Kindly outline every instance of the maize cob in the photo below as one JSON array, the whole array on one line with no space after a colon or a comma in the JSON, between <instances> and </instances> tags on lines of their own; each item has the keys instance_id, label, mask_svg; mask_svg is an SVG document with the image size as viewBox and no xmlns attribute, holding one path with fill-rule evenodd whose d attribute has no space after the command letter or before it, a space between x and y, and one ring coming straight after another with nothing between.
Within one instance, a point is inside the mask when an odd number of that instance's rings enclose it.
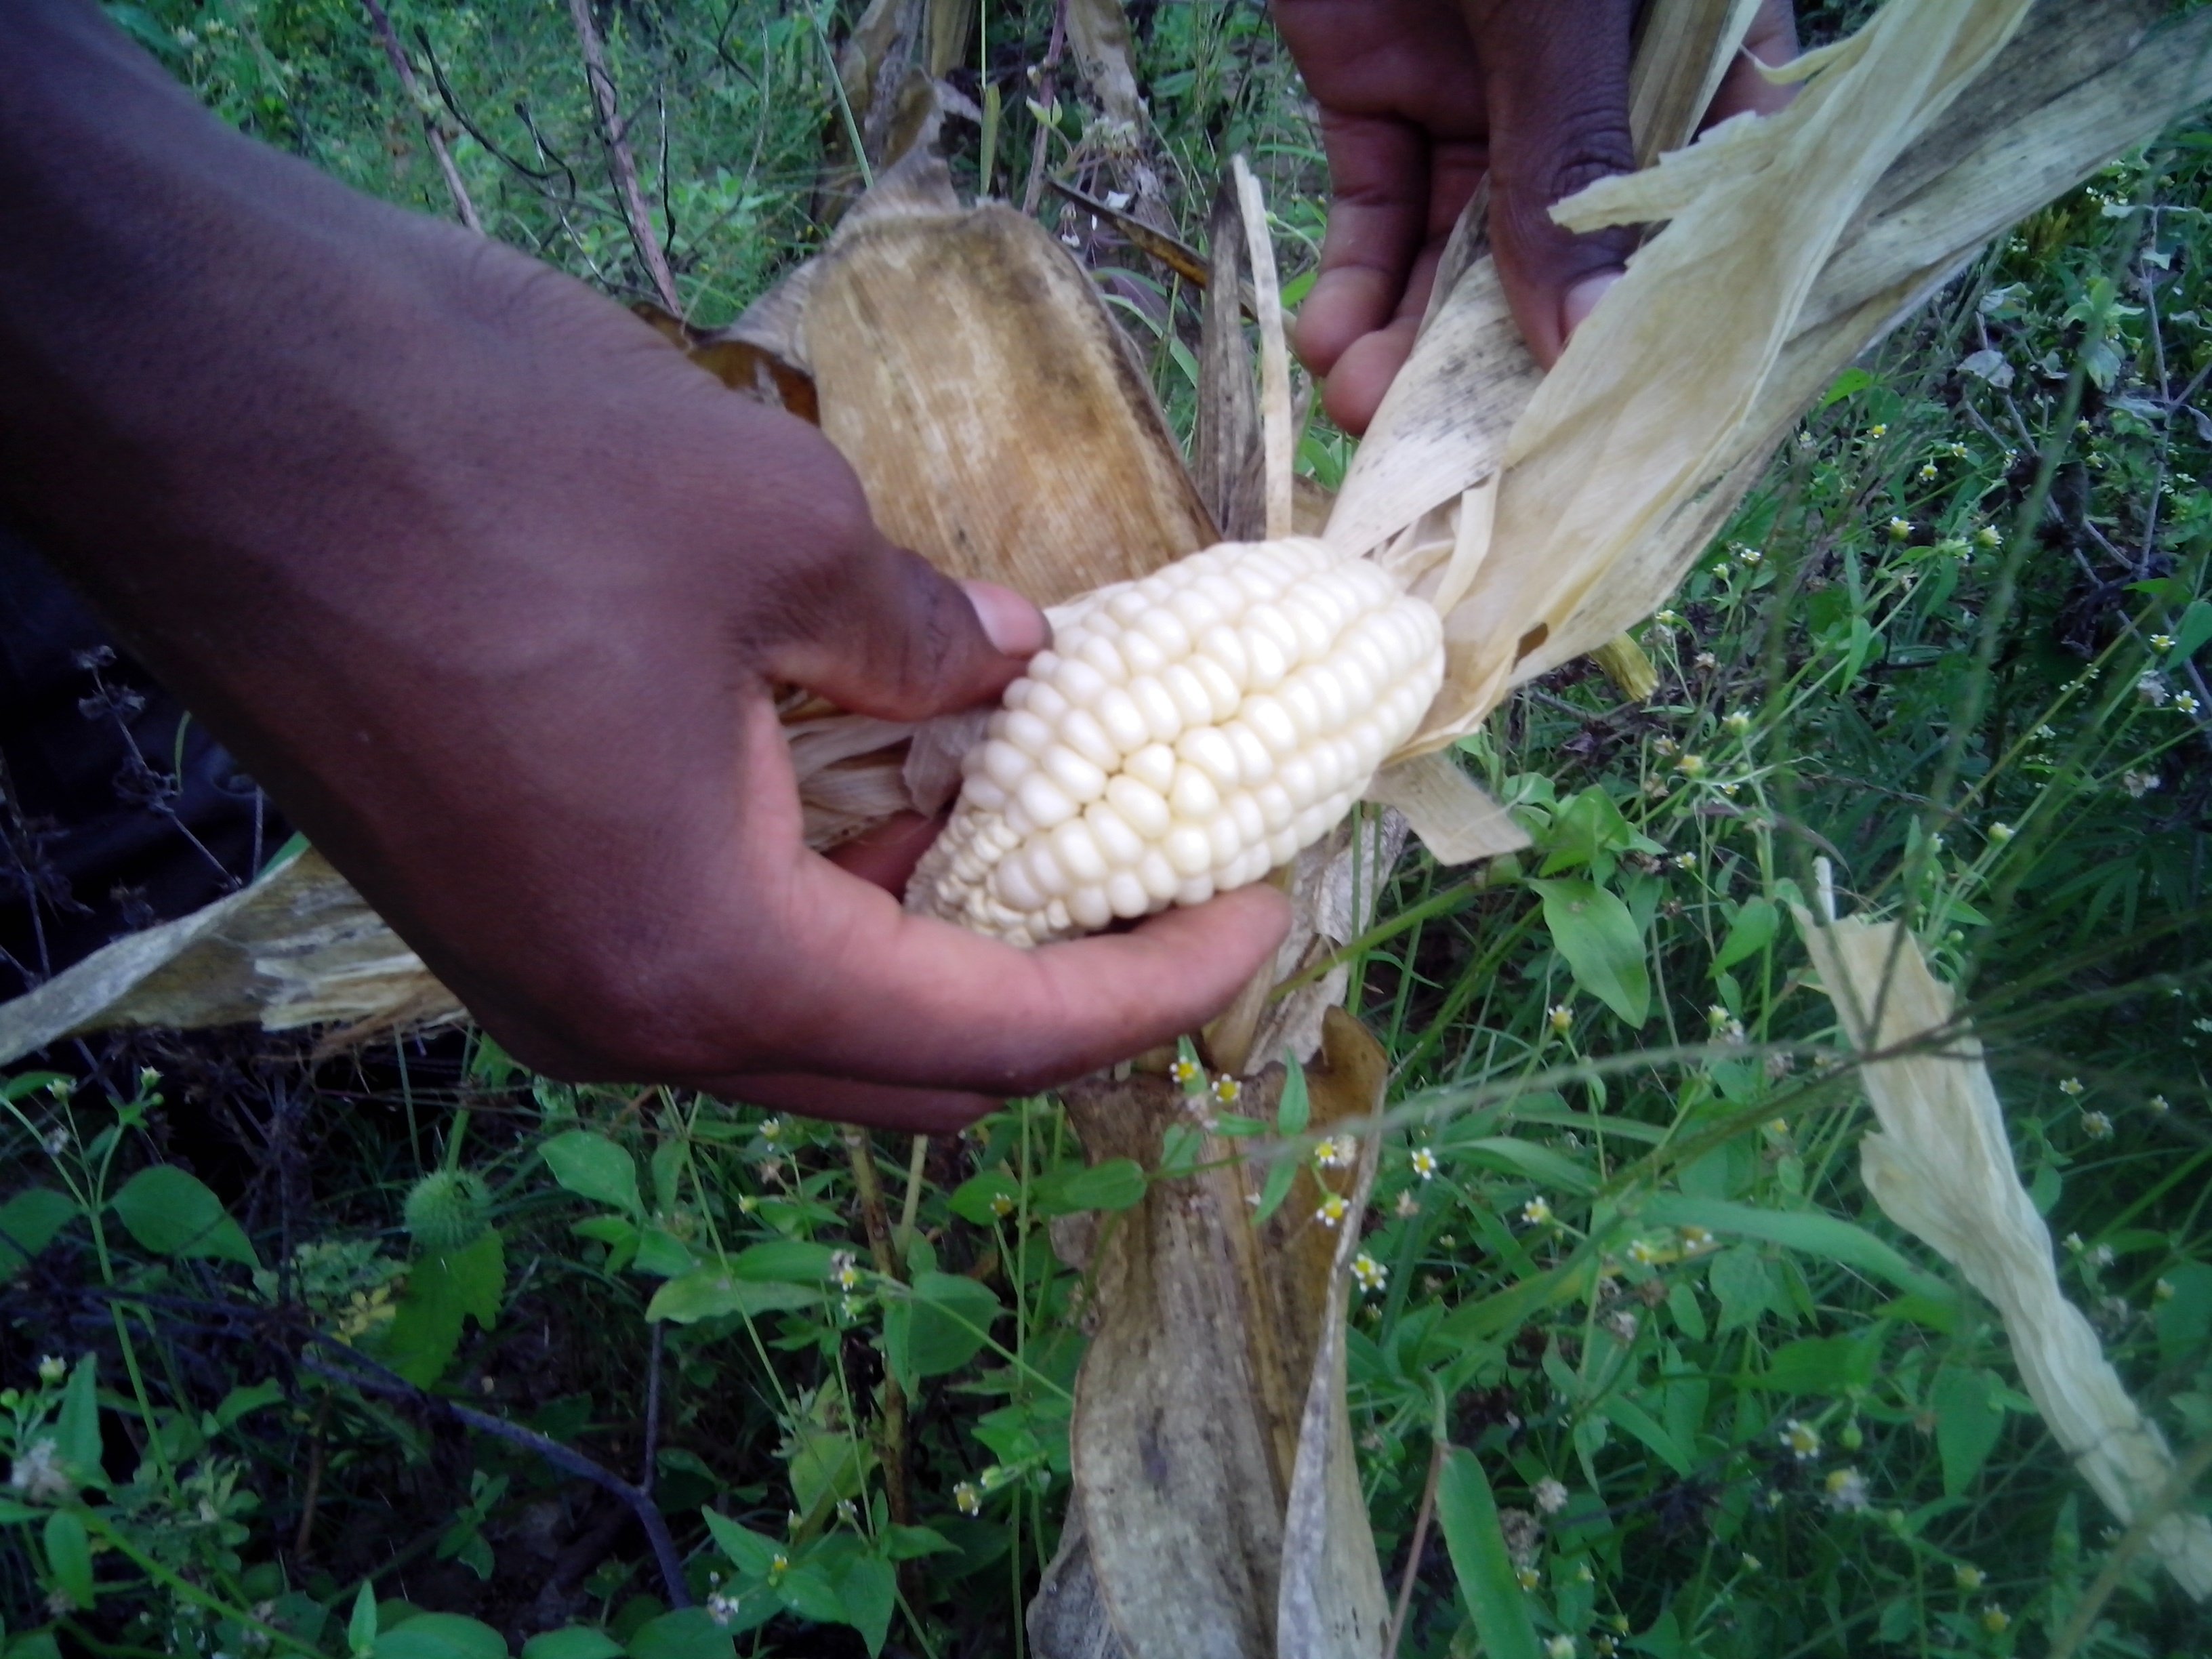
<instances>
[{"instance_id":1,"label":"maize cob","mask_svg":"<svg viewBox=\"0 0 2212 1659\"><path fill-rule=\"evenodd\" d=\"M908 889L907 907L1018 945L1042 944L1255 882L1328 833L1360 797L1377 768L1414 732L1441 684L1444 661L1438 615L1377 566L1307 538L1208 548L1136 580L1099 589L1055 615L1055 645L1032 659L963 763L963 787L948 826L918 867Z\"/></svg>"}]
</instances>

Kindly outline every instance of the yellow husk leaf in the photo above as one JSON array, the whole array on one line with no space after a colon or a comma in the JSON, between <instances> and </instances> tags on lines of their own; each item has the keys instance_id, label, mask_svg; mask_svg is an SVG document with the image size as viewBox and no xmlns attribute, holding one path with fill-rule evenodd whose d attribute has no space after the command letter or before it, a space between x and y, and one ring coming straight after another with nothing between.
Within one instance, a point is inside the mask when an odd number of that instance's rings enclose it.
<instances>
[{"instance_id":1,"label":"yellow husk leaf","mask_svg":"<svg viewBox=\"0 0 2212 1659\"><path fill-rule=\"evenodd\" d=\"M1952 993L1932 975L1916 941L1896 925L1848 920L1819 927L1801 910L1798 917L1820 978L1854 1046L1863 1057L1860 1074L1881 1128L1861 1141L1862 1177L1886 1215L1948 1260L1999 1310L2024 1386L2057 1439L2107 1507L2124 1523L2158 1498L2177 1466L2165 1437L2128 1395L2087 1319L2062 1292L2048 1229L2019 1178L1995 1090L1978 1042L1956 1017ZM2148 1545L2179 1583L2199 1601L2212 1595L2212 1524L2201 1514L2174 1513L2156 1522Z\"/></svg>"}]
</instances>

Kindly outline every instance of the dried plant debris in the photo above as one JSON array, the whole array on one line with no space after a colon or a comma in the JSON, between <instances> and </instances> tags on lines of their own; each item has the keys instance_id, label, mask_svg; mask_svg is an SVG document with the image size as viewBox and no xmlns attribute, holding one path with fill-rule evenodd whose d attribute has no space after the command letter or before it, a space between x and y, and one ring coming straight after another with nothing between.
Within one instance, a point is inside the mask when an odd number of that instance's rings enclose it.
<instances>
[{"instance_id":1,"label":"dried plant debris","mask_svg":"<svg viewBox=\"0 0 2212 1659\"><path fill-rule=\"evenodd\" d=\"M1956 1013L1951 990L1934 978L1915 939L1896 924L1847 920L1820 927L1801 910L1798 919L1825 988L1861 1056L1861 1076L1881 1127L1861 1142L1862 1177L1886 1215L1948 1260L1998 1310L2023 1382L2055 1437L2114 1516L2127 1523L2161 1498L2177 1464L2163 1435L2127 1394L2087 1318L2061 1291L2051 1237L2014 1166L2002 1109L1978 1042ZM2154 1521L2148 1545L2182 1587L2200 1601L2212 1595L2212 1524L2202 1514L2172 1512Z\"/></svg>"}]
</instances>

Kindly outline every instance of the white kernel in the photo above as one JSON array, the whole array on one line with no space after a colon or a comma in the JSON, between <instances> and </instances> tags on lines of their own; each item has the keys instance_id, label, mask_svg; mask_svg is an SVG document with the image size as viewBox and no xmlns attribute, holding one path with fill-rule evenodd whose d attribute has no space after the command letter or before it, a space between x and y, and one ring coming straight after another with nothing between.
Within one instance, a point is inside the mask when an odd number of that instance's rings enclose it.
<instances>
[{"instance_id":1,"label":"white kernel","mask_svg":"<svg viewBox=\"0 0 2212 1659\"><path fill-rule=\"evenodd\" d=\"M1066 899L1066 907L1073 921L1079 927L1088 930L1102 929L1114 919L1114 911L1103 885L1085 885L1075 890Z\"/></svg>"},{"instance_id":2,"label":"white kernel","mask_svg":"<svg viewBox=\"0 0 2212 1659\"><path fill-rule=\"evenodd\" d=\"M1034 681L1054 682L1059 670L1064 665L1064 659L1059 652L1048 647L1030 658L1024 669L1025 677Z\"/></svg>"},{"instance_id":3,"label":"white kernel","mask_svg":"<svg viewBox=\"0 0 2212 1659\"><path fill-rule=\"evenodd\" d=\"M1063 900L1055 898L1048 904L1043 913L1043 919L1047 927L1053 934L1062 934L1073 931L1072 919Z\"/></svg>"},{"instance_id":4,"label":"white kernel","mask_svg":"<svg viewBox=\"0 0 2212 1659\"><path fill-rule=\"evenodd\" d=\"M1304 753L1285 758L1280 763L1277 775L1298 811L1304 811L1322 799L1324 791L1311 757Z\"/></svg>"},{"instance_id":5,"label":"white kernel","mask_svg":"<svg viewBox=\"0 0 2212 1659\"><path fill-rule=\"evenodd\" d=\"M1264 877L1269 870L1268 853L1262 842L1247 848L1232 864L1218 883L1222 890L1230 890L1247 885Z\"/></svg>"},{"instance_id":6,"label":"white kernel","mask_svg":"<svg viewBox=\"0 0 2212 1659\"><path fill-rule=\"evenodd\" d=\"M1176 769L1175 752L1164 744L1157 743L1148 744L1129 755L1122 765L1128 775L1164 796L1173 785Z\"/></svg>"},{"instance_id":7,"label":"white kernel","mask_svg":"<svg viewBox=\"0 0 2212 1659\"><path fill-rule=\"evenodd\" d=\"M1255 637L1264 637L1273 641L1288 658L1295 659L1301 647L1301 635L1280 604L1264 603L1255 605L1242 621L1240 627L1249 647Z\"/></svg>"},{"instance_id":8,"label":"white kernel","mask_svg":"<svg viewBox=\"0 0 2212 1659\"><path fill-rule=\"evenodd\" d=\"M1244 554L1231 568L1228 574L1253 601L1268 601L1278 596L1290 578L1290 572L1268 552L1255 550Z\"/></svg>"},{"instance_id":9,"label":"white kernel","mask_svg":"<svg viewBox=\"0 0 2212 1659\"><path fill-rule=\"evenodd\" d=\"M1047 902L1065 894L1070 885L1066 874L1052 854L1048 843L1038 840L1005 860L1009 866L1018 860L1023 864L1030 884Z\"/></svg>"},{"instance_id":10,"label":"white kernel","mask_svg":"<svg viewBox=\"0 0 2212 1659\"><path fill-rule=\"evenodd\" d=\"M1204 686L1209 702L1207 720L1213 723L1222 722L1232 716L1241 701L1242 690L1237 683L1213 659L1201 654L1193 656L1184 665Z\"/></svg>"},{"instance_id":11,"label":"white kernel","mask_svg":"<svg viewBox=\"0 0 2212 1659\"><path fill-rule=\"evenodd\" d=\"M1148 845L1108 801L1099 801L1086 808L1084 817L1106 860L1115 868L1127 868L1135 866Z\"/></svg>"},{"instance_id":12,"label":"white kernel","mask_svg":"<svg viewBox=\"0 0 2212 1659\"><path fill-rule=\"evenodd\" d=\"M1140 917L1147 914L1152 907L1152 898L1143 884L1132 871L1117 871L1106 883L1105 892L1114 915L1125 920Z\"/></svg>"},{"instance_id":13,"label":"white kernel","mask_svg":"<svg viewBox=\"0 0 2212 1659\"><path fill-rule=\"evenodd\" d=\"M1212 866L1212 850L1205 829L1196 824L1179 822L1174 825L1162 843L1161 849L1178 877L1186 879L1205 872Z\"/></svg>"},{"instance_id":14,"label":"white kernel","mask_svg":"<svg viewBox=\"0 0 2212 1659\"><path fill-rule=\"evenodd\" d=\"M1322 801L1300 813L1295 825L1296 837L1302 848L1318 842L1334 825L1335 819L1329 811L1329 802Z\"/></svg>"},{"instance_id":15,"label":"white kernel","mask_svg":"<svg viewBox=\"0 0 2212 1659\"><path fill-rule=\"evenodd\" d=\"M1286 681L1275 696L1295 723L1303 742L1310 742L1321 735L1324 730L1320 701L1310 682L1316 675L1301 672Z\"/></svg>"},{"instance_id":16,"label":"white kernel","mask_svg":"<svg viewBox=\"0 0 2212 1659\"><path fill-rule=\"evenodd\" d=\"M1159 683L1175 702L1182 727L1210 725L1212 720L1212 698L1203 680L1187 662L1177 662L1168 667L1159 678Z\"/></svg>"},{"instance_id":17,"label":"white kernel","mask_svg":"<svg viewBox=\"0 0 2212 1659\"><path fill-rule=\"evenodd\" d=\"M1079 805L1098 799L1104 792L1108 773L1065 744L1056 744L1048 749L1039 763L1042 769Z\"/></svg>"},{"instance_id":18,"label":"white kernel","mask_svg":"<svg viewBox=\"0 0 2212 1659\"><path fill-rule=\"evenodd\" d=\"M1214 896L1217 887L1209 875L1201 875L1182 883L1175 891L1174 901L1177 905L1188 906L1204 903Z\"/></svg>"},{"instance_id":19,"label":"white kernel","mask_svg":"<svg viewBox=\"0 0 2212 1659\"><path fill-rule=\"evenodd\" d=\"M1227 799L1224 810L1233 822L1237 832L1240 844L1249 848L1264 842L1268 828L1258 802L1251 793L1240 792Z\"/></svg>"},{"instance_id":20,"label":"white kernel","mask_svg":"<svg viewBox=\"0 0 2212 1659\"><path fill-rule=\"evenodd\" d=\"M1191 631L1182 613L1185 607L1179 600L1172 605L1150 607L1135 623L1135 627L1172 662L1190 654L1193 646Z\"/></svg>"},{"instance_id":21,"label":"white kernel","mask_svg":"<svg viewBox=\"0 0 2212 1659\"><path fill-rule=\"evenodd\" d=\"M1121 753L1095 715L1088 708L1072 708L1054 724L1060 741L1099 768L1110 770L1119 765Z\"/></svg>"},{"instance_id":22,"label":"white kernel","mask_svg":"<svg viewBox=\"0 0 2212 1659\"><path fill-rule=\"evenodd\" d=\"M1036 768L1035 759L1009 741L1000 738L988 742L981 748L981 772L1004 790L1011 791L1018 788L1023 779Z\"/></svg>"},{"instance_id":23,"label":"white kernel","mask_svg":"<svg viewBox=\"0 0 2212 1659\"><path fill-rule=\"evenodd\" d=\"M1041 909L1048 896L1039 888L1032 878L1026 859L1011 858L1001 860L990 874L989 885L997 896L1015 910L1025 913Z\"/></svg>"},{"instance_id":24,"label":"white kernel","mask_svg":"<svg viewBox=\"0 0 2212 1659\"><path fill-rule=\"evenodd\" d=\"M1135 623L1153 607L1151 597L1142 591L1145 584L1132 584L1120 587L1105 599L1103 607L1107 613L1123 623Z\"/></svg>"},{"instance_id":25,"label":"white kernel","mask_svg":"<svg viewBox=\"0 0 2212 1659\"><path fill-rule=\"evenodd\" d=\"M1042 719L1027 710L1008 711L1004 740L1032 757L1041 756L1054 740L1053 729Z\"/></svg>"},{"instance_id":26,"label":"white kernel","mask_svg":"<svg viewBox=\"0 0 2212 1659\"><path fill-rule=\"evenodd\" d=\"M986 812L1002 812L1008 799L1007 792L988 777L978 775L970 778L963 784L961 793L961 799Z\"/></svg>"},{"instance_id":27,"label":"white kernel","mask_svg":"<svg viewBox=\"0 0 2212 1659\"><path fill-rule=\"evenodd\" d=\"M1294 665L1296 659L1271 636L1264 634L1251 634L1244 641L1248 665L1245 684L1250 690L1267 691L1279 685Z\"/></svg>"},{"instance_id":28,"label":"white kernel","mask_svg":"<svg viewBox=\"0 0 2212 1659\"><path fill-rule=\"evenodd\" d=\"M1070 647L1071 659L1085 663L1110 683L1117 684L1127 678L1127 666L1114 642L1099 634L1093 633Z\"/></svg>"},{"instance_id":29,"label":"white kernel","mask_svg":"<svg viewBox=\"0 0 2212 1659\"><path fill-rule=\"evenodd\" d=\"M1248 787L1255 787L1272 778L1274 769L1274 758L1268 748L1242 718L1220 728L1231 743L1237 755L1242 781Z\"/></svg>"},{"instance_id":30,"label":"white kernel","mask_svg":"<svg viewBox=\"0 0 2212 1659\"><path fill-rule=\"evenodd\" d=\"M1008 685L1000 698L1002 710L1027 708L1029 696L1038 683L1024 676L1017 679ZM998 720L1000 717L994 714L992 720Z\"/></svg>"},{"instance_id":31,"label":"white kernel","mask_svg":"<svg viewBox=\"0 0 2212 1659\"><path fill-rule=\"evenodd\" d=\"M1332 733L1344 727L1353 707L1347 675L1332 663L1316 666L1299 677L1316 701L1318 710L1317 732Z\"/></svg>"},{"instance_id":32,"label":"white kernel","mask_svg":"<svg viewBox=\"0 0 2212 1659\"><path fill-rule=\"evenodd\" d=\"M1177 740L1175 751L1187 763L1204 772L1218 787L1234 787L1242 774L1234 746L1221 731L1210 726L1197 726L1184 732Z\"/></svg>"},{"instance_id":33,"label":"white kernel","mask_svg":"<svg viewBox=\"0 0 2212 1659\"><path fill-rule=\"evenodd\" d=\"M1145 718L1151 738L1157 742L1172 742L1183 729L1184 720L1176 701L1158 677L1134 679L1128 687Z\"/></svg>"},{"instance_id":34,"label":"white kernel","mask_svg":"<svg viewBox=\"0 0 2212 1659\"><path fill-rule=\"evenodd\" d=\"M1150 741L1150 726L1139 704L1126 688L1116 686L1109 688L1091 708L1120 754L1127 755Z\"/></svg>"},{"instance_id":35,"label":"white kernel","mask_svg":"<svg viewBox=\"0 0 2212 1659\"><path fill-rule=\"evenodd\" d=\"M1297 753L1300 746L1300 735L1297 725L1281 702L1273 696L1261 695L1247 697L1240 711L1240 723L1253 732L1272 753L1279 758Z\"/></svg>"},{"instance_id":36,"label":"white kernel","mask_svg":"<svg viewBox=\"0 0 2212 1659\"><path fill-rule=\"evenodd\" d=\"M1084 821L1079 817L1057 825L1048 839L1054 857L1072 881L1079 884L1102 884L1111 872L1096 840Z\"/></svg>"},{"instance_id":37,"label":"white kernel","mask_svg":"<svg viewBox=\"0 0 2212 1659\"><path fill-rule=\"evenodd\" d=\"M1185 589L1182 602L1194 609L1191 625L1194 636L1213 623L1232 624L1240 617L1249 602L1241 586L1232 580L1217 573L1201 575ZM1202 599L1213 613L1209 620L1201 622L1195 616L1195 603Z\"/></svg>"},{"instance_id":38,"label":"white kernel","mask_svg":"<svg viewBox=\"0 0 2212 1659\"><path fill-rule=\"evenodd\" d=\"M1133 682L1158 676L1171 659L1152 639L1140 631L1130 630L1117 641L1117 649L1128 668Z\"/></svg>"},{"instance_id":39,"label":"white kernel","mask_svg":"<svg viewBox=\"0 0 2212 1659\"><path fill-rule=\"evenodd\" d=\"M1017 681L1017 684L1028 684L1030 692L1020 707L1046 722L1048 726L1057 727L1071 711L1073 706L1063 692L1053 685L1034 681Z\"/></svg>"},{"instance_id":40,"label":"white kernel","mask_svg":"<svg viewBox=\"0 0 2212 1659\"><path fill-rule=\"evenodd\" d=\"M1297 655L1300 660L1310 663L1326 660L1333 647L1338 628L1338 619L1326 600L1318 596L1301 596L1282 609L1295 629L1298 642Z\"/></svg>"},{"instance_id":41,"label":"white kernel","mask_svg":"<svg viewBox=\"0 0 2212 1659\"><path fill-rule=\"evenodd\" d=\"M1164 853L1158 846L1147 849L1134 872L1151 899L1163 904L1171 900L1181 879Z\"/></svg>"},{"instance_id":42,"label":"white kernel","mask_svg":"<svg viewBox=\"0 0 2212 1659\"><path fill-rule=\"evenodd\" d=\"M1198 823L1209 823L1223 809L1218 790L1205 771L1188 763L1177 766L1168 797L1169 803L1176 817Z\"/></svg>"},{"instance_id":43,"label":"white kernel","mask_svg":"<svg viewBox=\"0 0 2212 1659\"><path fill-rule=\"evenodd\" d=\"M1123 822L1146 844L1153 843L1166 834L1173 817L1163 796L1133 777L1123 775L1109 781L1106 799Z\"/></svg>"},{"instance_id":44,"label":"white kernel","mask_svg":"<svg viewBox=\"0 0 2212 1659\"><path fill-rule=\"evenodd\" d=\"M1041 771L1033 771L1023 779L1016 793L1029 817L1041 830L1048 830L1076 814L1079 805L1066 793Z\"/></svg>"},{"instance_id":45,"label":"white kernel","mask_svg":"<svg viewBox=\"0 0 2212 1659\"><path fill-rule=\"evenodd\" d=\"M1241 854L1243 846L1235 819L1224 812L1203 821L1209 848L1209 868L1218 872L1224 870Z\"/></svg>"},{"instance_id":46,"label":"white kernel","mask_svg":"<svg viewBox=\"0 0 2212 1659\"><path fill-rule=\"evenodd\" d=\"M1206 629L1198 642L1198 652L1218 665L1240 690L1248 684L1251 665L1243 641L1232 625L1218 623Z\"/></svg>"},{"instance_id":47,"label":"white kernel","mask_svg":"<svg viewBox=\"0 0 2212 1659\"><path fill-rule=\"evenodd\" d=\"M1090 665L1076 660L1062 659L1050 676L1051 682L1075 708L1093 708L1113 683ZM1042 677L1033 658L1030 672Z\"/></svg>"},{"instance_id":48,"label":"white kernel","mask_svg":"<svg viewBox=\"0 0 2212 1659\"><path fill-rule=\"evenodd\" d=\"M1294 823L1271 834L1266 845L1271 868L1286 865L1297 855L1302 845L1297 838Z\"/></svg>"}]
</instances>

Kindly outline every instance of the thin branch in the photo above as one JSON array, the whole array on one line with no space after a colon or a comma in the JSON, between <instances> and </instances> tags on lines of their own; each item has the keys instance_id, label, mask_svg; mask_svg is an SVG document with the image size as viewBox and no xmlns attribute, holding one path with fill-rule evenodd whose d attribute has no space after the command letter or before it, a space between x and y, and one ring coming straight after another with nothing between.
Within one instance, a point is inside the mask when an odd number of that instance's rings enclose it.
<instances>
[{"instance_id":1,"label":"thin branch","mask_svg":"<svg viewBox=\"0 0 2212 1659\"><path fill-rule=\"evenodd\" d=\"M1407 1620L1411 1598L1417 1583L1447 1448L1446 1443L1440 1436L1433 1438L1431 1460L1399 1594L1383 1650L1384 1659L1395 1659Z\"/></svg>"},{"instance_id":2,"label":"thin branch","mask_svg":"<svg viewBox=\"0 0 2212 1659\"><path fill-rule=\"evenodd\" d=\"M459 1422L532 1452L558 1469L601 1487L629 1507L646 1534L660 1572L669 1605L678 1609L693 1604L683 1575L682 1561L664 1517L648 1493L588 1457L537 1431L422 1389L331 1337L318 1334L313 1339L317 1346L343 1358L342 1364L306 1357L302 1363L310 1372L380 1396L405 1402L425 1412L441 1413Z\"/></svg>"},{"instance_id":3,"label":"thin branch","mask_svg":"<svg viewBox=\"0 0 2212 1659\"><path fill-rule=\"evenodd\" d=\"M456 167L440 127L422 95L389 15L380 0L362 0L381 46L399 81L406 99L416 109L428 143L436 161L462 222L472 231L483 235L483 227Z\"/></svg>"},{"instance_id":4,"label":"thin branch","mask_svg":"<svg viewBox=\"0 0 2212 1659\"><path fill-rule=\"evenodd\" d=\"M591 15L590 0L569 0L568 9L579 41L597 112L610 174L634 244L663 308L679 319L684 315L673 275L664 250L653 228L651 213L644 199L614 82L607 68L603 43Z\"/></svg>"},{"instance_id":5,"label":"thin branch","mask_svg":"<svg viewBox=\"0 0 2212 1659\"><path fill-rule=\"evenodd\" d=\"M894 1246L884 1193L875 1165L872 1139L866 1129L850 1126L843 1133L872 1257L878 1273L898 1282L905 1280ZM887 1367L881 1387L880 1449L888 1511L894 1523L913 1523L912 1499L908 1475L908 1435L907 1402L902 1385Z\"/></svg>"}]
</instances>

